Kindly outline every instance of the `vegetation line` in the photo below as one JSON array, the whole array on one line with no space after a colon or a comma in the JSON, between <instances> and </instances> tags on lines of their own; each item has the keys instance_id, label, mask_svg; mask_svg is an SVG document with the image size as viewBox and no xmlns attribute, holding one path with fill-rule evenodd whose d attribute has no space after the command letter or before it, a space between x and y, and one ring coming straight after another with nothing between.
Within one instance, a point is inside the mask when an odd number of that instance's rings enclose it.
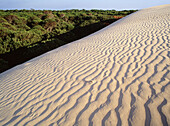
<instances>
[{"instance_id":1,"label":"vegetation line","mask_svg":"<svg viewBox=\"0 0 170 126\"><path fill-rule=\"evenodd\" d=\"M10 68L26 61L39 55L63 45L81 38L86 36L106 26L123 17L138 10L125 10L121 11L111 10L75 10L77 9L57 11L53 10L35 10L0 10L0 73Z\"/></svg>"}]
</instances>

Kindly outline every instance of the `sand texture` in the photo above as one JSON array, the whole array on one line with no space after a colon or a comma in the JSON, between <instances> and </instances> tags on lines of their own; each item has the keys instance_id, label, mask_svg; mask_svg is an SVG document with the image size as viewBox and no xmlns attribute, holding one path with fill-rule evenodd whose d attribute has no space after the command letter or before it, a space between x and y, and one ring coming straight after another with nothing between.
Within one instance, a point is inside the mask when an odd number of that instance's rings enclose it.
<instances>
[{"instance_id":1,"label":"sand texture","mask_svg":"<svg viewBox=\"0 0 170 126\"><path fill-rule=\"evenodd\" d=\"M8 125L17 126L31 126L35 125L45 126L49 125L54 126L58 125L63 126L102 126L145 126L166 126L170 125L170 58L170 29L170 4L141 10L126 17L91 35L51 51L33 59L23 64L17 66L5 72L0 74L0 125L4 126Z\"/></svg>"}]
</instances>

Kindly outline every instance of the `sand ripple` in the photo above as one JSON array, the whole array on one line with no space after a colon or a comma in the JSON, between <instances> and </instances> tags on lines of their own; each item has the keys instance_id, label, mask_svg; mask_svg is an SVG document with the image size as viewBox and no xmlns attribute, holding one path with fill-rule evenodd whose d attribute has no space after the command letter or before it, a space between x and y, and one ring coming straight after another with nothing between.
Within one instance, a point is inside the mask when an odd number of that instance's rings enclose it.
<instances>
[{"instance_id":1,"label":"sand ripple","mask_svg":"<svg viewBox=\"0 0 170 126\"><path fill-rule=\"evenodd\" d=\"M67 126L88 125L101 126L99 125L116 126L125 125L134 126L153 125L166 126L170 125L170 66L170 43L169 45L170 37L169 31L170 25L170 5L165 5L141 10L116 22L100 31L82 39L66 45L40 56L25 63L0 74L0 125L6 126L7 125L26 125L30 126L35 125L56 125Z\"/></svg>"}]
</instances>

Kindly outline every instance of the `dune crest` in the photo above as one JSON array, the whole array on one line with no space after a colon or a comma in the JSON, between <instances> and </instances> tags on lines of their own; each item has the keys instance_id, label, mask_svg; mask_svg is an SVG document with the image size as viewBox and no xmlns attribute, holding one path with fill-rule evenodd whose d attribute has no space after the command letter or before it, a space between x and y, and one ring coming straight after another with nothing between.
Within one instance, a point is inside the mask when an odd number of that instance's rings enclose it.
<instances>
[{"instance_id":1,"label":"dune crest","mask_svg":"<svg viewBox=\"0 0 170 126\"><path fill-rule=\"evenodd\" d=\"M82 126L91 125L98 126L102 125L113 126L124 126L131 125L135 126L152 125L166 126L170 125L170 66L170 52L169 35L170 13L170 3L169 5L154 7L141 10L120 20L101 30L85 38L63 46L40 56L0 74L0 125L41 125Z\"/></svg>"}]
</instances>

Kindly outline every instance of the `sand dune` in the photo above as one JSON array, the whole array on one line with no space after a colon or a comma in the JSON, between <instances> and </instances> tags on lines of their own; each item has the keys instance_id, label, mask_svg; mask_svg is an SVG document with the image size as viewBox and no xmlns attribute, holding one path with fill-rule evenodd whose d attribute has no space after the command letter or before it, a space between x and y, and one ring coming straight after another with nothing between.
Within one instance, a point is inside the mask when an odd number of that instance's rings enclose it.
<instances>
[{"instance_id":1,"label":"sand dune","mask_svg":"<svg viewBox=\"0 0 170 126\"><path fill-rule=\"evenodd\" d=\"M170 5L164 5L141 10L118 21L107 27L85 38L63 46L15 67L5 72L0 74L0 126L13 125L18 126L26 125L30 126L37 125L45 125L78 126L76 125L84 126L91 125L98 126L102 125L111 126L125 126L129 125L138 126L150 125L155 126L166 126L170 125L170 77L169 68L170 62L169 58L170 44L168 43L170 40Z\"/></svg>"}]
</instances>

